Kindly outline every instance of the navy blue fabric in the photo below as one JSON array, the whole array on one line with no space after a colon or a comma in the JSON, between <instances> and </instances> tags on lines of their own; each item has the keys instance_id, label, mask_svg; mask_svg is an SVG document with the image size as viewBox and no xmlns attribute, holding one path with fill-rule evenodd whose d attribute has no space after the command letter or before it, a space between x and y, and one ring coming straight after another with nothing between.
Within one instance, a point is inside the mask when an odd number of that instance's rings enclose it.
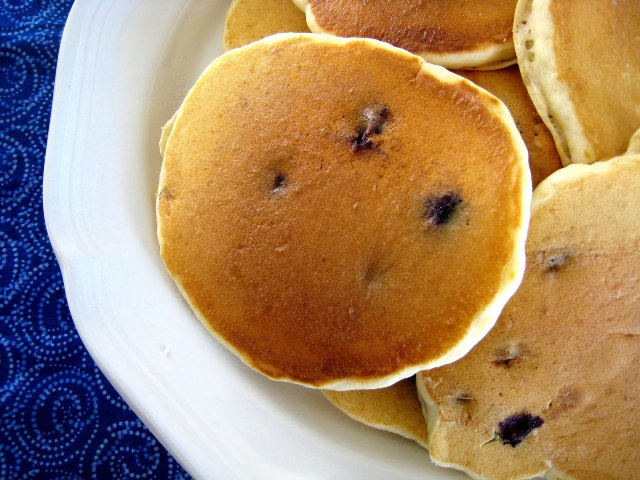
<instances>
[{"instance_id":1,"label":"navy blue fabric","mask_svg":"<svg viewBox=\"0 0 640 480\"><path fill-rule=\"evenodd\" d=\"M42 208L42 176L57 57L62 30L72 4L72 0L0 0L0 479L185 479L189 477L120 398L94 364L78 337L68 310L60 272L46 233Z\"/></svg>"}]
</instances>

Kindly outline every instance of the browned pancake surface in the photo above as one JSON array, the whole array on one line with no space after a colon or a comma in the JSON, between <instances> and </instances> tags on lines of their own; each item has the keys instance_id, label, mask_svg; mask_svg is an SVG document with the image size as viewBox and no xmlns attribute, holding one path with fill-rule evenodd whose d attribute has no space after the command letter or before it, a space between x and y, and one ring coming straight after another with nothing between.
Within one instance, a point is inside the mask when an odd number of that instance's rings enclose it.
<instances>
[{"instance_id":1,"label":"browned pancake surface","mask_svg":"<svg viewBox=\"0 0 640 480\"><path fill-rule=\"evenodd\" d=\"M564 179L554 184L542 183L546 190L535 193L527 249L527 268L522 285L505 308L495 328L468 355L456 363L417 375L420 386L439 410L437 428L430 418L430 453L437 462L464 468L481 478L502 479L529 478L553 468L577 479L636 479L640 466L640 368L640 225L640 155L609 165L569 166L546 180Z\"/></svg>"},{"instance_id":2,"label":"browned pancake surface","mask_svg":"<svg viewBox=\"0 0 640 480\"><path fill-rule=\"evenodd\" d=\"M204 323L245 361L268 376L324 387L340 381L354 389L394 382L403 371L436 360L463 341L476 343L467 337L471 322L518 280L521 263L518 255L530 186L524 148L498 101L458 77L446 84L432 73L450 78L446 70L429 67L417 57L369 40L341 40L334 37L301 34L276 37L227 53L205 73L182 106L166 146L158 203L159 234L164 262ZM482 319L483 330L492 324L491 316Z\"/></svg>"},{"instance_id":3,"label":"browned pancake surface","mask_svg":"<svg viewBox=\"0 0 640 480\"><path fill-rule=\"evenodd\" d=\"M512 39L512 26L516 0L481 0L477 1L443 0L416 1L412 0L399 0L392 2L385 0L308 0L316 22L324 31L344 36L362 36L376 38L416 53L425 51L441 53L451 53L474 50L480 46L502 44Z\"/></svg>"},{"instance_id":4,"label":"browned pancake surface","mask_svg":"<svg viewBox=\"0 0 640 480\"><path fill-rule=\"evenodd\" d=\"M532 177L532 183L534 187L542 180L562 166L560 158L551 134L541 119L534 106L523 83L518 66L513 66L502 69L487 71L467 71L461 70L456 72L492 93L502 100L509 109L524 140L529 153L529 161Z\"/></svg>"}]
</instances>

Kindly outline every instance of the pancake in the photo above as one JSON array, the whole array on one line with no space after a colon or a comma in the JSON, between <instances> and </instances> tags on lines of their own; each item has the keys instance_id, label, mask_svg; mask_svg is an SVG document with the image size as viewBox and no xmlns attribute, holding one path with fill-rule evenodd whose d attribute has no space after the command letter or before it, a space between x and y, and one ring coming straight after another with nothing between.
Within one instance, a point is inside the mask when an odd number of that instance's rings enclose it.
<instances>
[{"instance_id":1,"label":"pancake","mask_svg":"<svg viewBox=\"0 0 640 480\"><path fill-rule=\"evenodd\" d=\"M421 56L429 62L454 69L492 69L501 68L515 63L512 29L516 0L478 0L470 1L430 0L418 2L411 0L397 0L393 2L386 0L293 0L306 14L306 19L309 29L316 33L327 33L345 37L366 37L378 39L402 48Z\"/></svg>"},{"instance_id":2,"label":"pancake","mask_svg":"<svg viewBox=\"0 0 640 480\"><path fill-rule=\"evenodd\" d=\"M239 47L273 34L285 32L309 32L306 23L304 14L289 0L234 0L229 8L225 21L225 27L223 39L224 51Z\"/></svg>"},{"instance_id":3,"label":"pancake","mask_svg":"<svg viewBox=\"0 0 640 480\"><path fill-rule=\"evenodd\" d=\"M372 427L394 433L414 441L426 448L428 435L426 423L422 411L420 402L416 392L415 377L411 377L385 388L370 390L357 390L342 392L323 390L322 392L331 403L350 417L359 422Z\"/></svg>"},{"instance_id":4,"label":"pancake","mask_svg":"<svg viewBox=\"0 0 640 480\"><path fill-rule=\"evenodd\" d=\"M640 2L633 0L610 1L606 0L521 0L518 5L514 26L514 39L518 61L527 87L534 103L554 137L564 163L587 163L610 158L623 153L633 132L640 127L640 13Z\"/></svg>"},{"instance_id":5,"label":"pancake","mask_svg":"<svg viewBox=\"0 0 640 480\"><path fill-rule=\"evenodd\" d=\"M532 477L590 479L635 479L640 469L640 278L640 153L590 165L571 165L554 173L538 186L533 195L531 223L527 243L527 270L521 287L507 305L493 330L464 358L447 366L418 374L417 386L427 411L430 455L435 463L464 470L475 478L498 479L523 479Z\"/></svg>"},{"instance_id":6,"label":"pancake","mask_svg":"<svg viewBox=\"0 0 640 480\"><path fill-rule=\"evenodd\" d=\"M271 378L322 388L340 390L386 387L423 369L455 361L471 349L492 327L500 311L521 280L531 189L526 149L504 104L464 79L398 48L370 39L342 39L326 35L279 34L228 52L212 63L193 87L179 110L166 141L157 202L158 235L164 264L198 317L218 339L247 364Z\"/></svg>"},{"instance_id":7,"label":"pancake","mask_svg":"<svg viewBox=\"0 0 640 480\"><path fill-rule=\"evenodd\" d=\"M550 174L562 167L561 161L552 136L538 114L523 83L518 67L514 65L504 69L488 71L467 71L461 70L456 72L490 92L503 101L510 111L528 149L532 181L534 187Z\"/></svg>"}]
</instances>

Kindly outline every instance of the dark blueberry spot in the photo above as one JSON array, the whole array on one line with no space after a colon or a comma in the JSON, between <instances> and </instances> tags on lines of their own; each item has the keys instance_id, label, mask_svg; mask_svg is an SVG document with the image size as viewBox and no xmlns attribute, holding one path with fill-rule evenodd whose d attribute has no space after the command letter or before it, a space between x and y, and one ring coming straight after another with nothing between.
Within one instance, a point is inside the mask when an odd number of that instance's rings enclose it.
<instances>
[{"instance_id":1,"label":"dark blueberry spot","mask_svg":"<svg viewBox=\"0 0 640 480\"><path fill-rule=\"evenodd\" d=\"M360 114L356 128L356 134L350 138L352 149L355 153L368 149L372 149L375 145L370 137L374 135L379 135L384 131L390 115L389 108L382 106L366 106Z\"/></svg>"},{"instance_id":2,"label":"dark blueberry spot","mask_svg":"<svg viewBox=\"0 0 640 480\"><path fill-rule=\"evenodd\" d=\"M455 400L459 403L464 404L466 404L472 401L472 397L471 395L467 393L461 392L455 396Z\"/></svg>"},{"instance_id":3,"label":"dark blueberry spot","mask_svg":"<svg viewBox=\"0 0 640 480\"><path fill-rule=\"evenodd\" d=\"M513 363L520 359L521 355L518 348L514 346L505 348L496 352L493 360L492 361L493 364L500 367L509 367Z\"/></svg>"},{"instance_id":4,"label":"dark blueberry spot","mask_svg":"<svg viewBox=\"0 0 640 480\"><path fill-rule=\"evenodd\" d=\"M358 129L357 134L350 139L351 141L352 150L354 153L358 153L364 150L370 149L374 146L373 142L365 135L364 131Z\"/></svg>"},{"instance_id":5,"label":"dark blueberry spot","mask_svg":"<svg viewBox=\"0 0 640 480\"><path fill-rule=\"evenodd\" d=\"M515 356L506 356L508 357L503 357L497 358L492 361L493 364L497 366L507 367L511 366L509 365L519 357Z\"/></svg>"},{"instance_id":6,"label":"dark blueberry spot","mask_svg":"<svg viewBox=\"0 0 640 480\"><path fill-rule=\"evenodd\" d=\"M447 223L453 216L457 208L462 202L462 198L455 193L450 192L438 197L430 197L425 200L424 205L424 215L427 222L432 225L437 226Z\"/></svg>"},{"instance_id":7,"label":"dark blueberry spot","mask_svg":"<svg viewBox=\"0 0 640 480\"><path fill-rule=\"evenodd\" d=\"M554 255L547 257L545 261L545 267L547 271L556 271L566 263L569 259L569 255L565 253L561 253L563 254Z\"/></svg>"},{"instance_id":8,"label":"dark blueberry spot","mask_svg":"<svg viewBox=\"0 0 640 480\"><path fill-rule=\"evenodd\" d=\"M281 173L276 173L273 180L272 188L272 192L275 193L280 193L286 188L287 184L286 177Z\"/></svg>"},{"instance_id":9,"label":"dark blueberry spot","mask_svg":"<svg viewBox=\"0 0 640 480\"><path fill-rule=\"evenodd\" d=\"M499 423L496 433L504 445L509 445L515 447L529 436L529 435L533 430L542 426L544 421L541 417L525 412L514 415L510 416Z\"/></svg>"}]
</instances>

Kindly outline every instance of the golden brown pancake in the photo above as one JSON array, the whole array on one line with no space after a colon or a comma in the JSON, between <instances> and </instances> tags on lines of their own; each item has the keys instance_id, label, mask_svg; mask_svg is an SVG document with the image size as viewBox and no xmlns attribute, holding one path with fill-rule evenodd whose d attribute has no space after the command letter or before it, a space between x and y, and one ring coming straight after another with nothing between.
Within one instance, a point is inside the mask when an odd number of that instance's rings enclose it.
<instances>
[{"instance_id":1,"label":"golden brown pancake","mask_svg":"<svg viewBox=\"0 0 640 480\"><path fill-rule=\"evenodd\" d=\"M388 386L421 370L458 359L486 334L521 280L531 187L525 147L506 108L499 100L462 78L404 51L374 40L306 34L279 34L231 51L214 61L195 84L178 112L165 145L157 205L158 232L163 262L194 311L215 337L248 364L271 378L337 390Z\"/></svg>"},{"instance_id":2,"label":"golden brown pancake","mask_svg":"<svg viewBox=\"0 0 640 480\"><path fill-rule=\"evenodd\" d=\"M640 127L640 2L636 0L520 0L514 26L514 37L518 61L526 84L536 108L554 136L564 163L589 163L623 154L633 132Z\"/></svg>"},{"instance_id":3,"label":"golden brown pancake","mask_svg":"<svg viewBox=\"0 0 640 480\"><path fill-rule=\"evenodd\" d=\"M225 22L225 29L223 39L223 47L225 51L242 46L270 35L283 32L309 32L306 23L304 14L289 0L234 0L228 10Z\"/></svg>"},{"instance_id":4,"label":"golden brown pancake","mask_svg":"<svg viewBox=\"0 0 640 480\"><path fill-rule=\"evenodd\" d=\"M369 426L394 433L415 441L420 445L426 448L428 435L426 423L422 411L420 402L416 392L415 377L410 377L391 386L379 389L367 390L355 390L342 392L323 390L322 392L331 403L350 417Z\"/></svg>"},{"instance_id":5,"label":"golden brown pancake","mask_svg":"<svg viewBox=\"0 0 640 480\"><path fill-rule=\"evenodd\" d=\"M562 166L553 138L538 114L523 83L518 67L514 65L504 69L488 71L467 71L461 70L456 72L492 93L505 103L512 115L527 147L529 154L529 163L534 187L542 180Z\"/></svg>"},{"instance_id":6,"label":"golden brown pancake","mask_svg":"<svg viewBox=\"0 0 640 480\"><path fill-rule=\"evenodd\" d=\"M408 50L421 56L429 62L456 69L477 68L488 69L501 68L516 62L512 36L512 29L516 0L477 0L471 1L449 0L429 0L425 1L405 0L390 1L386 0L293 0L306 14L307 24L312 32L333 34L344 37L366 37L378 39Z\"/></svg>"},{"instance_id":7,"label":"golden brown pancake","mask_svg":"<svg viewBox=\"0 0 640 480\"><path fill-rule=\"evenodd\" d=\"M584 479L636 479L640 468L640 272L640 153L591 165L572 165L555 172L538 186L533 197L531 222L527 244L527 270L521 287L507 305L494 329L466 356L453 364L418 374L417 383L427 411L431 460L440 465L462 469L478 479L523 479L538 476Z\"/></svg>"}]
</instances>

